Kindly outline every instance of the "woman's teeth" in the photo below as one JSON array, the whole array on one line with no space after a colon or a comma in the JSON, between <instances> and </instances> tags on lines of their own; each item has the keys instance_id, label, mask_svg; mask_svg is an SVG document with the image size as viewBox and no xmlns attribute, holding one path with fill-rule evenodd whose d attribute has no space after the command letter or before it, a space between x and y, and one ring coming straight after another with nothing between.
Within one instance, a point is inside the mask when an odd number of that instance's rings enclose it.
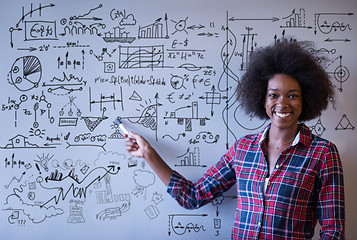
<instances>
[{"instance_id":1,"label":"woman's teeth","mask_svg":"<svg viewBox=\"0 0 357 240\"><path fill-rule=\"evenodd\" d=\"M291 114L289 113L283 113L275 112L275 113L278 117L283 118L287 117Z\"/></svg>"}]
</instances>

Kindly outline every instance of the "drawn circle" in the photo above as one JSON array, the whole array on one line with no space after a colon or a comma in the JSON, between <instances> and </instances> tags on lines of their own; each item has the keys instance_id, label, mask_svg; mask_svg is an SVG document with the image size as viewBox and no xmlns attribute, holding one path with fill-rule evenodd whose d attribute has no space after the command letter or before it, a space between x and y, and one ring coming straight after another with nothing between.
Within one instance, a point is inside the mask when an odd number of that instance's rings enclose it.
<instances>
[{"instance_id":1,"label":"drawn circle","mask_svg":"<svg viewBox=\"0 0 357 240\"><path fill-rule=\"evenodd\" d=\"M55 118L53 117L50 118L50 123L53 124L55 120Z\"/></svg>"},{"instance_id":2,"label":"drawn circle","mask_svg":"<svg viewBox=\"0 0 357 240\"><path fill-rule=\"evenodd\" d=\"M28 98L27 95L21 95L20 97L20 101L23 102L27 101Z\"/></svg>"},{"instance_id":3,"label":"drawn circle","mask_svg":"<svg viewBox=\"0 0 357 240\"><path fill-rule=\"evenodd\" d=\"M67 19L66 18L62 18L60 21L61 26L62 25L65 25L67 23Z\"/></svg>"},{"instance_id":4,"label":"drawn circle","mask_svg":"<svg viewBox=\"0 0 357 240\"><path fill-rule=\"evenodd\" d=\"M38 178L37 176L36 182L39 183L43 182L43 179L40 175Z\"/></svg>"},{"instance_id":5,"label":"drawn circle","mask_svg":"<svg viewBox=\"0 0 357 240\"><path fill-rule=\"evenodd\" d=\"M60 112L59 110L59 115L62 116L64 115L64 111L62 109Z\"/></svg>"},{"instance_id":6,"label":"drawn circle","mask_svg":"<svg viewBox=\"0 0 357 240\"><path fill-rule=\"evenodd\" d=\"M19 71L19 67L17 66L15 66L12 71L14 73L18 73Z\"/></svg>"},{"instance_id":7,"label":"drawn circle","mask_svg":"<svg viewBox=\"0 0 357 240\"><path fill-rule=\"evenodd\" d=\"M66 169L70 169L68 168L73 167L73 161L70 159L66 159L63 164L63 167Z\"/></svg>"},{"instance_id":8,"label":"drawn circle","mask_svg":"<svg viewBox=\"0 0 357 240\"><path fill-rule=\"evenodd\" d=\"M34 128L38 128L39 127L39 123L38 122L34 122L33 125Z\"/></svg>"},{"instance_id":9,"label":"drawn circle","mask_svg":"<svg viewBox=\"0 0 357 240\"><path fill-rule=\"evenodd\" d=\"M36 129L34 132L35 137L36 136L40 136L42 133L40 129Z\"/></svg>"},{"instance_id":10,"label":"drawn circle","mask_svg":"<svg viewBox=\"0 0 357 240\"><path fill-rule=\"evenodd\" d=\"M16 59L11 68L10 75L12 83L18 90L22 91L26 91L30 90L39 86L39 82L41 79L42 73L42 69L41 64L38 58L34 56L24 56L26 57L21 57Z\"/></svg>"},{"instance_id":11,"label":"drawn circle","mask_svg":"<svg viewBox=\"0 0 357 240\"><path fill-rule=\"evenodd\" d=\"M51 103L47 103L47 108L51 108Z\"/></svg>"},{"instance_id":12,"label":"drawn circle","mask_svg":"<svg viewBox=\"0 0 357 240\"><path fill-rule=\"evenodd\" d=\"M15 81L16 84L20 84L22 82L22 78L21 77L17 77Z\"/></svg>"},{"instance_id":13,"label":"drawn circle","mask_svg":"<svg viewBox=\"0 0 357 240\"><path fill-rule=\"evenodd\" d=\"M29 192L28 195L28 199L30 200L34 200L35 198L35 193L33 192Z\"/></svg>"},{"instance_id":14,"label":"drawn circle","mask_svg":"<svg viewBox=\"0 0 357 240\"><path fill-rule=\"evenodd\" d=\"M186 25L186 20L181 20L175 25L175 29L178 31L183 31L185 29Z\"/></svg>"},{"instance_id":15,"label":"drawn circle","mask_svg":"<svg viewBox=\"0 0 357 240\"><path fill-rule=\"evenodd\" d=\"M349 78L350 74L348 70L345 66L339 66L335 69L334 74L334 76L337 81L341 82L341 83L346 81Z\"/></svg>"},{"instance_id":16,"label":"drawn circle","mask_svg":"<svg viewBox=\"0 0 357 240\"><path fill-rule=\"evenodd\" d=\"M184 79L182 77L175 75L173 75L170 80L170 83L173 88L177 90L182 88L184 83Z\"/></svg>"}]
</instances>

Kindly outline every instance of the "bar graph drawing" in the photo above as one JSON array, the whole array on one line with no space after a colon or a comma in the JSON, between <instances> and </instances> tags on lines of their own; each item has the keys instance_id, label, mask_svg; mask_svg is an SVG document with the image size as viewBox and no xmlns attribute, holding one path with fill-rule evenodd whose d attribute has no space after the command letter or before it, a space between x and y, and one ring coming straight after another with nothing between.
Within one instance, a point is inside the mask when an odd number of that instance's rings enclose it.
<instances>
[{"instance_id":1,"label":"bar graph drawing","mask_svg":"<svg viewBox=\"0 0 357 240\"><path fill-rule=\"evenodd\" d=\"M313 28L310 26L306 26L305 21L305 9L301 8L297 13L295 8L290 15L281 19L285 20L285 25L281 26L281 28Z\"/></svg>"},{"instance_id":2,"label":"bar graph drawing","mask_svg":"<svg viewBox=\"0 0 357 240\"><path fill-rule=\"evenodd\" d=\"M175 164L175 166L188 166L193 167L191 166L198 167L207 167L206 165L202 165L200 162L200 152L198 147L194 147L194 150L192 151L188 148L186 152L182 155L177 157L178 161L179 159L179 164Z\"/></svg>"},{"instance_id":3,"label":"bar graph drawing","mask_svg":"<svg viewBox=\"0 0 357 240\"><path fill-rule=\"evenodd\" d=\"M200 126L204 126L206 125L206 121L210 119L206 117L199 117L198 110L198 103L199 102L195 101L193 102L192 102L191 106L186 106L176 109L176 110L169 113L170 114L169 116L165 116L164 119L176 119L178 125L184 125L185 123L185 131L192 131L192 120L199 120L199 122ZM178 117L177 115L177 111L185 108L191 108L191 117ZM168 123L166 120L165 122L166 126Z\"/></svg>"},{"instance_id":4,"label":"bar graph drawing","mask_svg":"<svg viewBox=\"0 0 357 240\"><path fill-rule=\"evenodd\" d=\"M161 22L162 18L156 19L157 20L153 23L142 27L139 27L138 38L141 39L145 39L143 38L150 39L157 39L164 38L168 39L169 37L168 33L167 14L165 14L165 20L164 18L165 23L163 23Z\"/></svg>"}]
</instances>

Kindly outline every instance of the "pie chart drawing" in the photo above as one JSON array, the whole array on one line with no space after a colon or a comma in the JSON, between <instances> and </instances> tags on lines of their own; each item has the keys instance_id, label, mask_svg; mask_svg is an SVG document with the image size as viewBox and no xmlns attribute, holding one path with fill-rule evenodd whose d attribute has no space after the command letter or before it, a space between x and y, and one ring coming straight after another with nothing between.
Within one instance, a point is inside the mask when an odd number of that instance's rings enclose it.
<instances>
[{"instance_id":1,"label":"pie chart drawing","mask_svg":"<svg viewBox=\"0 0 357 240\"><path fill-rule=\"evenodd\" d=\"M10 75L11 81L12 83L18 90L23 91L27 91L38 87L39 85L40 79L41 81L42 71L41 64L38 58L34 56L25 56L16 59L11 68Z\"/></svg>"}]
</instances>

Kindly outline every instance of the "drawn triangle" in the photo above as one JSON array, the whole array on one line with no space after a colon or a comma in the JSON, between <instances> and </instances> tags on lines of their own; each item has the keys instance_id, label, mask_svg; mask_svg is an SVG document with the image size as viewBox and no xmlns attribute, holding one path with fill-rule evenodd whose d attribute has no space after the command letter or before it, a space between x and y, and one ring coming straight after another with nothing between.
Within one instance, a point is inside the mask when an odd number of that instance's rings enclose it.
<instances>
[{"instance_id":1,"label":"drawn triangle","mask_svg":"<svg viewBox=\"0 0 357 240\"><path fill-rule=\"evenodd\" d=\"M142 101L142 99L140 95L134 90L130 98L128 99L131 100L138 101Z\"/></svg>"},{"instance_id":2,"label":"drawn triangle","mask_svg":"<svg viewBox=\"0 0 357 240\"><path fill-rule=\"evenodd\" d=\"M122 133L121 134L120 130L116 129L114 133L109 136L109 139L124 139L124 137Z\"/></svg>"},{"instance_id":3,"label":"drawn triangle","mask_svg":"<svg viewBox=\"0 0 357 240\"><path fill-rule=\"evenodd\" d=\"M84 121L87 127L91 132L104 120L108 118L109 117L82 117L82 118ZM89 118L95 118L95 120L93 121Z\"/></svg>"}]
</instances>

